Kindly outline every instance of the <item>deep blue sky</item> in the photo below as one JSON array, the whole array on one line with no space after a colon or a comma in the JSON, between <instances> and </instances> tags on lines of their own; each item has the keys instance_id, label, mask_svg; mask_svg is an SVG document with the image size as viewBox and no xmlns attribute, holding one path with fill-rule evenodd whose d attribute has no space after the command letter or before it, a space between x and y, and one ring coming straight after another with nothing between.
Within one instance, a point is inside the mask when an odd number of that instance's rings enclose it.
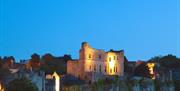
<instances>
[{"instance_id":1,"label":"deep blue sky","mask_svg":"<svg viewBox=\"0 0 180 91\"><path fill-rule=\"evenodd\" d=\"M85 41L89 42L92 47L99 49L109 50L110 49L125 49L125 54L128 58L130 60L134 61L139 59L146 60L154 56L159 55L173 54L180 57L180 4L179 0L112 0L44 0L1 0L0 5L1 10L0 27L0 56L11 55L15 56L16 59L28 59L32 53L37 53L41 55L45 53L51 53L56 56L60 56L64 54L71 54L73 58L78 58L81 42Z\"/></svg>"}]
</instances>

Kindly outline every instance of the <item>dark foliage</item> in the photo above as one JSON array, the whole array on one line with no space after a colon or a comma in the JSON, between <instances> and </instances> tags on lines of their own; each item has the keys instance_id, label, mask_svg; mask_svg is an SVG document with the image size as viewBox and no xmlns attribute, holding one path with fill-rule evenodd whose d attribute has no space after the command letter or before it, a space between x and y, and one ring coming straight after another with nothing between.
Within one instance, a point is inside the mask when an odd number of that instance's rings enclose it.
<instances>
[{"instance_id":1,"label":"dark foliage","mask_svg":"<svg viewBox=\"0 0 180 91\"><path fill-rule=\"evenodd\" d=\"M41 58L40 60L40 55L39 55L35 53L31 55L31 58L29 62L30 66L32 67L34 71L39 71L40 70L40 66L41 66L40 62Z\"/></svg>"},{"instance_id":2,"label":"dark foliage","mask_svg":"<svg viewBox=\"0 0 180 91\"><path fill-rule=\"evenodd\" d=\"M129 72L130 68L128 66L128 58L127 60L126 56L124 56L124 70L125 72Z\"/></svg>"},{"instance_id":3,"label":"dark foliage","mask_svg":"<svg viewBox=\"0 0 180 91\"><path fill-rule=\"evenodd\" d=\"M157 56L150 59L149 62L155 62L160 63L160 64L162 67L171 69L174 68L180 68L180 58L179 60L176 56L169 54L165 56Z\"/></svg>"},{"instance_id":4,"label":"dark foliage","mask_svg":"<svg viewBox=\"0 0 180 91\"><path fill-rule=\"evenodd\" d=\"M36 85L34 84L29 80L25 78L20 78L22 79L16 79L12 81L9 83L7 88L6 91L38 91L38 89Z\"/></svg>"},{"instance_id":5,"label":"dark foliage","mask_svg":"<svg viewBox=\"0 0 180 91\"><path fill-rule=\"evenodd\" d=\"M7 75L10 74L9 69L8 71L9 65L12 65L8 63L8 60L10 60L10 57L5 57L7 58L3 59L0 57L0 81L4 80ZM7 66L5 66L5 64L7 61ZM13 57L11 56L11 58L15 58Z\"/></svg>"},{"instance_id":6,"label":"dark foliage","mask_svg":"<svg viewBox=\"0 0 180 91\"><path fill-rule=\"evenodd\" d=\"M65 55L62 57L54 57L53 55L49 54L44 54L46 55L42 56L42 64L41 69L45 71L47 73L53 73L55 71L61 74L65 74L66 72L67 66L66 68L67 64L66 64L68 60L71 60L71 56L69 55Z\"/></svg>"},{"instance_id":7,"label":"dark foliage","mask_svg":"<svg viewBox=\"0 0 180 91\"><path fill-rule=\"evenodd\" d=\"M151 77L149 73L148 67L147 67L145 62L143 63L142 63L137 67L135 68L134 72L134 76L138 76L151 78Z\"/></svg>"},{"instance_id":8,"label":"dark foliage","mask_svg":"<svg viewBox=\"0 0 180 91\"><path fill-rule=\"evenodd\" d=\"M163 66L167 68L180 68L180 62L176 56L170 55L168 55L163 57L160 59L160 63L162 67Z\"/></svg>"},{"instance_id":9,"label":"dark foliage","mask_svg":"<svg viewBox=\"0 0 180 91\"><path fill-rule=\"evenodd\" d=\"M149 60L148 61L148 62L142 64L137 67L136 68L134 72L134 75L137 76L147 77L151 77L151 75L149 73L148 69L146 65L147 63L152 62L159 63L160 65L160 67L158 69L164 68L169 69L173 69L180 68L180 58L179 60L176 56L169 54L165 56L156 56L152 58ZM156 69L157 69L156 65L155 68Z\"/></svg>"},{"instance_id":10,"label":"dark foliage","mask_svg":"<svg viewBox=\"0 0 180 91\"><path fill-rule=\"evenodd\" d=\"M175 85L175 91L180 91L180 80L176 80L174 81Z\"/></svg>"}]
</instances>

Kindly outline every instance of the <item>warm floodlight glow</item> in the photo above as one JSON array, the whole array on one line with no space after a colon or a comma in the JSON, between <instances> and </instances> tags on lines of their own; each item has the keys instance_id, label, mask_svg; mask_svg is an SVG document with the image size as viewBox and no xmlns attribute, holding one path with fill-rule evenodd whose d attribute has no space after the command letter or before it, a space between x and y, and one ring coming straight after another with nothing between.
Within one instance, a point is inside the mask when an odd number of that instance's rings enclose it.
<instances>
[{"instance_id":1,"label":"warm floodlight glow","mask_svg":"<svg viewBox=\"0 0 180 91\"><path fill-rule=\"evenodd\" d=\"M4 91L4 89L0 83L0 91Z\"/></svg>"},{"instance_id":2,"label":"warm floodlight glow","mask_svg":"<svg viewBox=\"0 0 180 91\"><path fill-rule=\"evenodd\" d=\"M153 63L149 63L147 64L149 71L149 72L152 76L153 75L152 79L155 79L154 70L154 68L155 64Z\"/></svg>"},{"instance_id":3,"label":"warm floodlight glow","mask_svg":"<svg viewBox=\"0 0 180 91\"><path fill-rule=\"evenodd\" d=\"M115 61L112 56L114 55L109 55L108 59L109 58L111 59L108 61L109 67L109 74L113 75L114 74L115 74L113 70L115 66Z\"/></svg>"},{"instance_id":4,"label":"warm floodlight glow","mask_svg":"<svg viewBox=\"0 0 180 91\"><path fill-rule=\"evenodd\" d=\"M54 71L53 77L55 77L55 91L59 91L59 89L60 83L59 85L60 81L59 83L60 79L59 75L55 72Z\"/></svg>"},{"instance_id":5,"label":"warm floodlight glow","mask_svg":"<svg viewBox=\"0 0 180 91\"><path fill-rule=\"evenodd\" d=\"M115 64L114 60L113 62L112 60L110 63L109 61L109 66L110 68L114 68Z\"/></svg>"}]
</instances>

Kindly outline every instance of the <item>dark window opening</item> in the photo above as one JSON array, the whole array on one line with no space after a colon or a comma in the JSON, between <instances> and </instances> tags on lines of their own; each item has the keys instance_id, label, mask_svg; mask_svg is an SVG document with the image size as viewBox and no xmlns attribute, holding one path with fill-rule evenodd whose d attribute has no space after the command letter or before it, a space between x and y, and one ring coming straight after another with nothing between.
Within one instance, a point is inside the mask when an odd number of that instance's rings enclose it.
<instances>
[{"instance_id":1,"label":"dark window opening","mask_svg":"<svg viewBox=\"0 0 180 91\"><path fill-rule=\"evenodd\" d=\"M91 64L89 67L89 70L91 70Z\"/></svg>"},{"instance_id":2,"label":"dark window opening","mask_svg":"<svg viewBox=\"0 0 180 91\"><path fill-rule=\"evenodd\" d=\"M117 72L117 66L116 68L116 74Z\"/></svg>"},{"instance_id":3,"label":"dark window opening","mask_svg":"<svg viewBox=\"0 0 180 91\"><path fill-rule=\"evenodd\" d=\"M90 59L92 57L90 53L89 56Z\"/></svg>"},{"instance_id":4,"label":"dark window opening","mask_svg":"<svg viewBox=\"0 0 180 91\"><path fill-rule=\"evenodd\" d=\"M96 66L94 66L94 71L96 71Z\"/></svg>"},{"instance_id":5,"label":"dark window opening","mask_svg":"<svg viewBox=\"0 0 180 91\"><path fill-rule=\"evenodd\" d=\"M86 79L87 79L87 76L83 77Z\"/></svg>"},{"instance_id":6,"label":"dark window opening","mask_svg":"<svg viewBox=\"0 0 180 91\"><path fill-rule=\"evenodd\" d=\"M116 67L114 67L114 72L116 72Z\"/></svg>"},{"instance_id":7,"label":"dark window opening","mask_svg":"<svg viewBox=\"0 0 180 91\"><path fill-rule=\"evenodd\" d=\"M91 84L91 80L89 80L88 83Z\"/></svg>"},{"instance_id":8,"label":"dark window opening","mask_svg":"<svg viewBox=\"0 0 180 91\"><path fill-rule=\"evenodd\" d=\"M101 59L101 55L99 55L99 59Z\"/></svg>"},{"instance_id":9,"label":"dark window opening","mask_svg":"<svg viewBox=\"0 0 180 91\"><path fill-rule=\"evenodd\" d=\"M78 75L78 79L80 79L80 75Z\"/></svg>"}]
</instances>

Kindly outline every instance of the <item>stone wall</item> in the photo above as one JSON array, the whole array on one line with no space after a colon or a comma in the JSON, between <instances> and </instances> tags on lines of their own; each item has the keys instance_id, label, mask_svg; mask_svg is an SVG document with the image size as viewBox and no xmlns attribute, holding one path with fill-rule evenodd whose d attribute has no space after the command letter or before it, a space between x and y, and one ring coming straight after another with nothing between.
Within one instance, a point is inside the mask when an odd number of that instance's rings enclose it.
<instances>
[{"instance_id":1,"label":"stone wall","mask_svg":"<svg viewBox=\"0 0 180 91\"><path fill-rule=\"evenodd\" d=\"M81 47L80 51L79 55L80 54L79 60L73 61L68 61L67 66L67 73L79 78L83 80L89 80L94 81L98 79L96 78L100 78L106 75L114 75L123 76L124 74L124 51L115 51L111 50L107 52L106 52L102 50L98 50L91 47L88 43L84 42ZM92 75L89 75L90 74Z\"/></svg>"},{"instance_id":2,"label":"stone wall","mask_svg":"<svg viewBox=\"0 0 180 91\"><path fill-rule=\"evenodd\" d=\"M80 74L78 70L79 70L78 66L79 68L79 61L68 61L67 64L67 73L76 77L78 77L79 73Z\"/></svg>"}]
</instances>

